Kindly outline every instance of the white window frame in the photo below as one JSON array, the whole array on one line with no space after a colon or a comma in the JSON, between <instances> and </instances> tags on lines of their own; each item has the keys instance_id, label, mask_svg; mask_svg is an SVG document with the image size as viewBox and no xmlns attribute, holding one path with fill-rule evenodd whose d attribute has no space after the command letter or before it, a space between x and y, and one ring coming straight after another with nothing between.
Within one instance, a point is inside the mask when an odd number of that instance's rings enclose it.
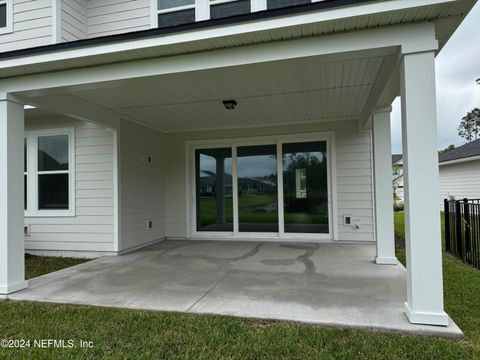
<instances>
[{"instance_id":1,"label":"white window frame","mask_svg":"<svg viewBox=\"0 0 480 360\"><path fill-rule=\"evenodd\" d=\"M27 138L27 208L24 214L25 217L74 217L76 214L75 164L75 128L59 128L57 129L52 129L25 131L25 138ZM60 174L63 173L68 173L69 177L69 208L64 210L43 210L39 209L38 201L39 197L38 186L38 176L42 174ZM69 143L69 169L58 171L38 171L38 138L45 136L56 136L59 135L67 135Z\"/></svg>"},{"instance_id":2,"label":"white window frame","mask_svg":"<svg viewBox=\"0 0 480 360\"><path fill-rule=\"evenodd\" d=\"M6 4L6 27L4 27L0 28L0 34L4 34L13 32L13 0L0 0L0 4Z\"/></svg>"},{"instance_id":3,"label":"white window frame","mask_svg":"<svg viewBox=\"0 0 480 360\"><path fill-rule=\"evenodd\" d=\"M216 239L229 240L252 239L269 239L290 241L294 240L315 241L332 241L338 239L337 198L336 178L335 132L328 131L303 134L235 138L229 139L217 139L193 141L186 141L186 202L187 224L187 237L194 239ZM328 198L329 233L285 233L284 228L283 185L283 164L282 143L308 142L312 141L325 141L327 146L327 176ZM258 232L239 232L238 225L238 192L236 155L238 146L255 145L264 145L267 144L277 144L277 165L278 213L279 231L274 233ZM232 174L233 208L234 227L233 231L217 232L198 231L196 225L196 206L195 149L220 148L223 147L232 147Z\"/></svg>"}]
</instances>

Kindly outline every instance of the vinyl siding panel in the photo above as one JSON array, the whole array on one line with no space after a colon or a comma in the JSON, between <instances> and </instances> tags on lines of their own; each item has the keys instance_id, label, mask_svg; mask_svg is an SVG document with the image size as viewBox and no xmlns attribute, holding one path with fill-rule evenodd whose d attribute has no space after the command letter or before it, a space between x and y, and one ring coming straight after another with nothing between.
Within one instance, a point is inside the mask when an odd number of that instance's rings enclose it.
<instances>
[{"instance_id":1,"label":"vinyl siding panel","mask_svg":"<svg viewBox=\"0 0 480 360\"><path fill-rule=\"evenodd\" d=\"M62 42L73 41L86 38L86 24L87 0L61 0L61 38Z\"/></svg>"},{"instance_id":2,"label":"vinyl siding panel","mask_svg":"<svg viewBox=\"0 0 480 360\"><path fill-rule=\"evenodd\" d=\"M123 121L121 130L120 151L121 163L120 167L121 219L121 240L120 249L124 250L141 246L165 237L165 190L163 181L165 169L163 165L162 141L163 135L153 130L129 122ZM150 231L146 229L146 219L152 220L153 227ZM150 155L152 161L148 162L145 157L146 153Z\"/></svg>"},{"instance_id":3,"label":"vinyl siding panel","mask_svg":"<svg viewBox=\"0 0 480 360\"><path fill-rule=\"evenodd\" d=\"M52 31L52 0L38 0L34 1L28 0L13 0L13 32L10 33L0 34L0 51L4 52L33 47L41 46L51 44L53 40Z\"/></svg>"},{"instance_id":4,"label":"vinyl siding panel","mask_svg":"<svg viewBox=\"0 0 480 360\"><path fill-rule=\"evenodd\" d=\"M120 0L116 1L108 0L98 0L94 1L87 1L87 38L96 37L141 30L150 29L150 0Z\"/></svg>"},{"instance_id":5,"label":"vinyl siding panel","mask_svg":"<svg viewBox=\"0 0 480 360\"><path fill-rule=\"evenodd\" d=\"M369 132L359 133L357 121L345 121L341 122L329 122L307 125L285 126L249 129L240 129L221 131L211 131L169 134L165 141L168 155L165 159L165 170L164 175L166 191L166 212L165 216L167 237L182 238L187 235L186 198L186 185L185 142L189 140L222 139L255 136L284 135L291 133L307 133L327 131L333 131L335 135L336 178L332 180L336 183L337 191L337 210L338 230L337 239L347 241L374 241L373 216L372 176L371 157L371 136ZM346 213L361 221L360 228L356 230L351 226L343 226L343 217Z\"/></svg>"},{"instance_id":6,"label":"vinyl siding panel","mask_svg":"<svg viewBox=\"0 0 480 360\"><path fill-rule=\"evenodd\" d=\"M75 127L75 180L76 212L74 217L25 217L25 224L30 224L31 235L24 238L26 250L37 250L109 252L114 251L114 244L113 157L113 132L92 123L65 118L49 119L29 119L27 114L26 130L49 129Z\"/></svg>"},{"instance_id":7,"label":"vinyl siding panel","mask_svg":"<svg viewBox=\"0 0 480 360\"><path fill-rule=\"evenodd\" d=\"M456 199L461 199L465 198L476 199L480 199L480 185L479 181L480 177L480 160L474 160L460 163L440 166L440 204L442 211L444 206L443 200L452 196Z\"/></svg>"}]
</instances>

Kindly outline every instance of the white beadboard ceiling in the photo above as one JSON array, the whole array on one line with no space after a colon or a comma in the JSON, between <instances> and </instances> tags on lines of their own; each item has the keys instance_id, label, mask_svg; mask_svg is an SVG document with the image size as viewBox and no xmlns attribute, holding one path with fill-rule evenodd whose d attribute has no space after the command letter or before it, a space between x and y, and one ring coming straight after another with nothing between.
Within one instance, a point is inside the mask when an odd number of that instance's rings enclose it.
<instances>
[{"instance_id":1,"label":"white beadboard ceiling","mask_svg":"<svg viewBox=\"0 0 480 360\"><path fill-rule=\"evenodd\" d=\"M292 61L286 61L172 75L133 81L117 87L75 92L70 95L114 111L126 119L141 123L152 128L166 132L238 126L270 125L325 120L340 120L360 117L386 57L382 56L321 62L319 58L310 58ZM227 111L221 102L226 99L234 99L239 103L234 111Z\"/></svg>"}]
</instances>

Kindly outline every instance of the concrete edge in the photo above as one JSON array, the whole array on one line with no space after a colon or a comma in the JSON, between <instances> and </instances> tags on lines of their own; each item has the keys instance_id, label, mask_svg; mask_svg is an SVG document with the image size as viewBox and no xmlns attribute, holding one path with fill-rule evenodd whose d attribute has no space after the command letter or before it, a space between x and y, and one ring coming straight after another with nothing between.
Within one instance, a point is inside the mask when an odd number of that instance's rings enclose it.
<instances>
[{"instance_id":1,"label":"concrete edge","mask_svg":"<svg viewBox=\"0 0 480 360\"><path fill-rule=\"evenodd\" d=\"M361 325L348 325L337 323L331 323L329 322L323 323L295 320L278 319L255 317L238 316L231 314L223 314L203 312L168 310L155 310L139 307L119 307L100 304L88 304L76 302L76 303L58 301L36 300L24 300L11 298L7 296L5 300L16 302L33 302L47 304L69 305L73 306L92 307L96 307L119 310L120 311L124 310L175 314L187 316L207 316L228 317L242 320L255 321L284 322L321 328L329 329L360 330L380 333L401 335L417 337L434 338L442 338L452 340L459 340L467 338L456 323L449 317L451 325L455 326L458 332L452 332L438 331L431 329L420 328L417 330L395 329L381 326ZM0 300L2 300L1 295Z\"/></svg>"}]
</instances>

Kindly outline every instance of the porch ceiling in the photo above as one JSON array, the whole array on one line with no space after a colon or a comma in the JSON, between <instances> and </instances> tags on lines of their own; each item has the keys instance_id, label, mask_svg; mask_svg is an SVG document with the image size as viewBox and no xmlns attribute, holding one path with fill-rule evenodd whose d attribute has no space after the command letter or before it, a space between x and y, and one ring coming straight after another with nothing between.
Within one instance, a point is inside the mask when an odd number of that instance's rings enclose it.
<instances>
[{"instance_id":1,"label":"porch ceiling","mask_svg":"<svg viewBox=\"0 0 480 360\"><path fill-rule=\"evenodd\" d=\"M379 53L353 57L345 54L340 58L324 57L314 57L297 60L284 61L169 75L131 81L115 87L72 92L68 94L89 103L106 108L119 114L126 119L137 122L160 131L169 132L199 129L279 124L325 120L346 120L360 117L368 103L369 97L381 71L395 62L395 54L379 54ZM234 111L226 111L221 101L226 99L234 99L239 103Z\"/></svg>"}]
</instances>

